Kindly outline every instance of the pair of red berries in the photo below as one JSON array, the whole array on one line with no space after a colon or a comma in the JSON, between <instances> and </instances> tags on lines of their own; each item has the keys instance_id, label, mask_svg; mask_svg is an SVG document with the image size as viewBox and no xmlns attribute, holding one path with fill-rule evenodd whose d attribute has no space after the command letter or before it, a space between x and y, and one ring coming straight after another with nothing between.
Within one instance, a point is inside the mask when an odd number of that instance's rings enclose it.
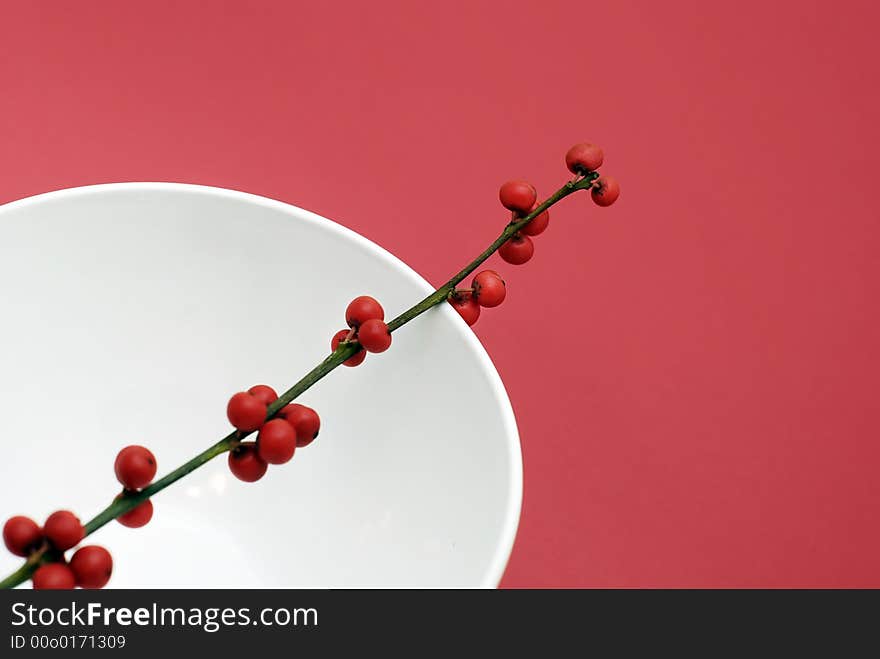
<instances>
[{"instance_id":1,"label":"pair of red berries","mask_svg":"<svg viewBox=\"0 0 880 659\"><path fill-rule=\"evenodd\" d=\"M45 548L62 553L80 543L86 533L80 521L72 512L63 510L52 513L41 529L32 518L15 516L7 520L3 528L3 539L7 548L15 555L26 557ZM107 583L112 572L112 558L107 550L99 546L85 546L75 552L69 564L63 561L47 563L39 567L32 576L34 589L71 589L78 585L83 588L101 588Z\"/></svg>"},{"instance_id":2,"label":"pair of red berries","mask_svg":"<svg viewBox=\"0 0 880 659\"><path fill-rule=\"evenodd\" d=\"M566 154L565 159L566 165L571 172L579 176L584 176L597 170L604 162L604 151L596 145L589 143L579 143L570 148ZM620 195L620 186L615 178L608 176L600 176L594 183L591 189L591 197L598 206L605 207L612 205Z\"/></svg>"},{"instance_id":3,"label":"pair of red berries","mask_svg":"<svg viewBox=\"0 0 880 659\"><path fill-rule=\"evenodd\" d=\"M124 447L117 455L114 466L117 479L122 485L124 490L117 498L124 496L128 492L138 492L151 483L157 472L157 463L154 455L147 448L137 445ZM138 528L147 524L153 516L153 505L151 499L147 499L132 509L116 518L119 523L130 528Z\"/></svg>"},{"instance_id":4,"label":"pair of red berries","mask_svg":"<svg viewBox=\"0 0 880 659\"><path fill-rule=\"evenodd\" d=\"M482 307L492 308L501 304L506 297L506 286L504 281L498 273L493 270L483 270L473 278L470 289L456 289L449 294L447 300L461 316L470 327L479 319Z\"/></svg>"},{"instance_id":5,"label":"pair of red berries","mask_svg":"<svg viewBox=\"0 0 880 659\"><path fill-rule=\"evenodd\" d=\"M334 353L342 342L356 342L359 346L357 352L342 364L351 367L360 365L366 359L366 352L379 353L386 351L391 346L392 336L384 320L384 310L380 303L372 297L364 295L358 297L351 301L346 310L345 316L349 329L340 330L331 339L331 349Z\"/></svg>"},{"instance_id":6,"label":"pair of red berries","mask_svg":"<svg viewBox=\"0 0 880 659\"><path fill-rule=\"evenodd\" d=\"M108 582L112 574L113 564L111 555L105 548L97 545L83 546L76 551L68 564L62 561L43 564L32 574L33 589L72 589L77 586L86 589L99 589L104 587Z\"/></svg>"},{"instance_id":7,"label":"pair of red berries","mask_svg":"<svg viewBox=\"0 0 880 659\"><path fill-rule=\"evenodd\" d=\"M242 442L229 453L228 464L232 474L244 482L255 482L265 474L269 464L283 464L291 460L297 448L309 445L318 435L320 428L320 418L313 408L298 404L289 404L278 411L274 418L267 420L268 407L278 399L277 393L268 385L255 385L246 392L239 392L232 396L227 407L227 418L241 432L259 431L256 442Z\"/></svg>"},{"instance_id":8,"label":"pair of red berries","mask_svg":"<svg viewBox=\"0 0 880 659\"><path fill-rule=\"evenodd\" d=\"M83 539L85 532L80 520L71 511L61 510L53 513L49 516L42 528L32 519L24 516L14 516L7 520L3 528L3 535L4 543L11 553L23 557L29 556L32 552L42 548L45 540L55 549L62 552L75 546Z\"/></svg>"}]
</instances>

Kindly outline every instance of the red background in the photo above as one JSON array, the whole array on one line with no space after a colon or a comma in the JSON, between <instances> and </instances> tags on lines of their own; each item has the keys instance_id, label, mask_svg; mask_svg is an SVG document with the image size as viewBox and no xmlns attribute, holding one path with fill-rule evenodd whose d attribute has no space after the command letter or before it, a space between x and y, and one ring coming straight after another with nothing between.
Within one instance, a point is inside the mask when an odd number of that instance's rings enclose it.
<instances>
[{"instance_id":1,"label":"red background","mask_svg":"<svg viewBox=\"0 0 880 659\"><path fill-rule=\"evenodd\" d=\"M505 178L529 177L545 194L565 180L562 157L569 144L587 139L606 147L606 171L621 179L623 194L615 208L598 210L585 196L562 203L527 267L502 266L510 291L505 306L483 316L476 328L507 384L521 428L525 469L525 508L504 586L880 586L880 522L877 301L880 296L880 203L877 198L880 57L876 3L762 2L333 2L0 2L0 202L63 187L112 181L167 180L226 186L282 199L328 216L377 241L438 284L490 241L505 221L495 194Z\"/></svg>"}]
</instances>

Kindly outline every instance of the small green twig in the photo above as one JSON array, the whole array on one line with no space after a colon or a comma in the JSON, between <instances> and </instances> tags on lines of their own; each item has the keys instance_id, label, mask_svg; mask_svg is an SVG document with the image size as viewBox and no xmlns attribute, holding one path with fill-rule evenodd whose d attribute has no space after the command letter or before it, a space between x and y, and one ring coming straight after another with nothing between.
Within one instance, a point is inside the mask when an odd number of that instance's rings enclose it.
<instances>
[{"instance_id":1,"label":"small green twig","mask_svg":"<svg viewBox=\"0 0 880 659\"><path fill-rule=\"evenodd\" d=\"M445 301L449 293L464 279L492 255L502 244L536 217L565 197L579 190L589 189L599 174L590 171L584 177L568 182L526 216L511 221L500 235L479 255L443 285L388 323L389 332L393 332L430 309ZM128 511L216 457L230 450L249 434L234 431L168 474L138 492L125 494L114 501L84 525L86 537ZM352 342L341 342L336 350L323 360L268 407L267 418L271 418L283 407L288 404L356 353L360 346ZM18 569L0 582L0 589L13 588L27 580L41 563L48 559L48 555L42 551L36 553Z\"/></svg>"}]
</instances>

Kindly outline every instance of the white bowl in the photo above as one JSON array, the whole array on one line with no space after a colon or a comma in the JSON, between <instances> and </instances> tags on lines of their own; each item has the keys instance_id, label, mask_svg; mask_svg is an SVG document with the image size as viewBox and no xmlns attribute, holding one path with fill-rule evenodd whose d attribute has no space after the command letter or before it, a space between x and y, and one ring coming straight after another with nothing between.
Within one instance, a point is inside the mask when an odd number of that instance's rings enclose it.
<instances>
[{"instance_id":1,"label":"white bowl","mask_svg":"<svg viewBox=\"0 0 880 659\"><path fill-rule=\"evenodd\" d=\"M23 513L41 521L54 509L71 509L86 522L120 491L112 470L116 450L131 443L151 447L163 475L229 432L224 410L230 394L261 382L285 390L329 353L329 338L344 325L344 307L357 294L375 295L391 318L430 292L432 286L402 262L373 243L325 218L277 201L224 189L163 183L97 185L46 194L0 206L0 406L5 447L0 518ZM113 521L85 541L106 546L114 556L114 587L492 587L500 580L516 534L522 491L521 454L514 417L500 378L480 342L451 308L442 304L395 333L391 349L356 368L339 367L298 400L319 410L323 424L319 439L253 485L233 478L223 455L154 497L155 518L143 529L128 529ZM0 563L4 576L20 562L4 551ZM472 255L450 254L450 273Z\"/></svg>"}]
</instances>

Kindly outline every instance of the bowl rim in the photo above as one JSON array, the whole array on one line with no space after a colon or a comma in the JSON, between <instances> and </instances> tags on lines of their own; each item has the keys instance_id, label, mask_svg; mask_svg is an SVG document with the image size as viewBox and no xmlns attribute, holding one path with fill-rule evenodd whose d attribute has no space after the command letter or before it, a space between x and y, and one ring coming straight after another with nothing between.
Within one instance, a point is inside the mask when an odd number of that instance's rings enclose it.
<instances>
[{"instance_id":1,"label":"bowl rim","mask_svg":"<svg viewBox=\"0 0 880 659\"><path fill-rule=\"evenodd\" d=\"M180 192L242 201L282 212L300 221L309 222L352 243L390 265L413 283L427 295L436 288L405 262L381 246L358 233L328 218L289 203L261 195L223 187L177 182L147 181L132 181L95 184L60 189L37 194L0 204L0 219L7 212L47 202L105 193L128 192ZM460 337L475 353L482 369L486 373L499 409L506 440L509 485L501 532L492 557L482 575L478 588L496 588L501 581L512 551L520 520L523 491L523 471L521 443L512 406L501 378L487 351L475 334L449 305L438 305L439 311L456 326Z\"/></svg>"}]
</instances>

